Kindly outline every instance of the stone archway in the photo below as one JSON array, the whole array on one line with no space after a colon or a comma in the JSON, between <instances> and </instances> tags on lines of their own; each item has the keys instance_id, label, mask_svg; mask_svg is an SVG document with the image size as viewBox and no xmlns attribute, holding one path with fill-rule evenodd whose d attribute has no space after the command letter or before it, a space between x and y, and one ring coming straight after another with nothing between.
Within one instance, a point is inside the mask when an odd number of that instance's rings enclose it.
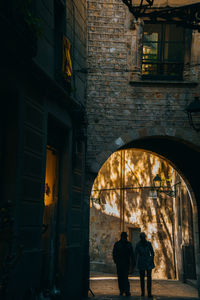
<instances>
[{"instance_id":1,"label":"stone archway","mask_svg":"<svg viewBox=\"0 0 200 300\"><path fill-rule=\"evenodd\" d=\"M95 161L93 161L91 165L91 170L97 174L104 161L110 156L110 154L119 149L137 148L156 153L156 154L170 162L181 175L186 183L190 197L193 209L193 217L194 231L195 247L198 287L200 279L199 268L200 264L199 237L199 213L198 209L200 201L199 197L200 189L198 186L198 172L200 165L200 140L198 135L194 132L177 129L159 127L154 129L143 128L133 132L131 130L127 133L119 137L107 146L107 149L97 155ZM195 166L193 171L191 166Z\"/></svg>"},{"instance_id":2,"label":"stone archway","mask_svg":"<svg viewBox=\"0 0 200 300\"><path fill-rule=\"evenodd\" d=\"M98 153L93 161L90 162L90 170L94 173L98 173L98 172L103 164L108 158L112 153L123 147L131 143L133 143L140 140L159 137L161 138L172 139L180 141L184 144L190 145L190 147L199 148L200 152L200 138L198 133L194 132L194 130L189 130L178 128L174 128L158 126L154 128L147 128L145 127L132 130L131 129L114 140L109 143L102 152Z\"/></svg>"}]
</instances>

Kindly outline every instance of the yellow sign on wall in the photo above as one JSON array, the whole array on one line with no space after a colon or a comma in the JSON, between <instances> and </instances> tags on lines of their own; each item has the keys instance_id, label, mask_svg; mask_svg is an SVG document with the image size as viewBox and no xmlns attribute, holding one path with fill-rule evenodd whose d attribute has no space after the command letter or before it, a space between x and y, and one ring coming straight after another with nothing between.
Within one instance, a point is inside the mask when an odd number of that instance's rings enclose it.
<instances>
[{"instance_id":1,"label":"yellow sign on wall","mask_svg":"<svg viewBox=\"0 0 200 300\"><path fill-rule=\"evenodd\" d=\"M62 66L62 70L64 74L67 81L70 81L70 79L72 75L72 63L71 59L70 50L71 46L69 41L64 35L63 38L63 55Z\"/></svg>"}]
</instances>

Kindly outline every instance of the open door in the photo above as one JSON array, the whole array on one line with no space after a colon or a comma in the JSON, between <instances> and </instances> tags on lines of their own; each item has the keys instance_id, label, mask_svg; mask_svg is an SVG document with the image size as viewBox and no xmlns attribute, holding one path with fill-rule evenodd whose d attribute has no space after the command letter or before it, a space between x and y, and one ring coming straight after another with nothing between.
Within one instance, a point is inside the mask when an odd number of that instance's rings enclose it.
<instances>
[{"instance_id":1,"label":"open door","mask_svg":"<svg viewBox=\"0 0 200 300\"><path fill-rule=\"evenodd\" d=\"M57 249L56 244L57 236L56 231L57 233L57 214L58 194L58 190L59 158L58 153L55 149L48 146L46 153L46 167L45 188L44 205L45 205L44 209L43 222L43 236L42 240L43 254L43 275L42 273L43 287L45 289L50 289L53 284L55 279L56 255Z\"/></svg>"}]
</instances>

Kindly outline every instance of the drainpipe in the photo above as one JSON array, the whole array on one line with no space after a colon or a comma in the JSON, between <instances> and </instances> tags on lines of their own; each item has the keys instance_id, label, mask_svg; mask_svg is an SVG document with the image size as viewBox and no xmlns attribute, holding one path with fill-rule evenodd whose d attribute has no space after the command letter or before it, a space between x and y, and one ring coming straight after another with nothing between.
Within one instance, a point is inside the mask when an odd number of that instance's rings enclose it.
<instances>
[{"instance_id":1,"label":"drainpipe","mask_svg":"<svg viewBox=\"0 0 200 300\"><path fill-rule=\"evenodd\" d=\"M125 227L124 215L125 211L124 195L125 189L124 191L125 181L125 150L121 150L121 160L120 164L121 166L120 183L120 230L121 232L124 231Z\"/></svg>"},{"instance_id":2,"label":"drainpipe","mask_svg":"<svg viewBox=\"0 0 200 300\"><path fill-rule=\"evenodd\" d=\"M177 279L176 264L176 260L175 245L175 240L174 233L175 235L174 225L175 221L174 218L175 220L174 209L175 207L174 202L174 198L173 201L173 206L172 221L172 235L173 251L173 256L174 272L174 278Z\"/></svg>"}]
</instances>

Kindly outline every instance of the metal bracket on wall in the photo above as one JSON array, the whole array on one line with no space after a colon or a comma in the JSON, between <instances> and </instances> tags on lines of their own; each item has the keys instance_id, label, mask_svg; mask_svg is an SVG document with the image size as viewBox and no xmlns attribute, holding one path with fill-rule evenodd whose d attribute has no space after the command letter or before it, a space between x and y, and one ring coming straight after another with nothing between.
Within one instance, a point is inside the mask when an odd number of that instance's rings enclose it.
<instances>
[{"instance_id":1,"label":"metal bracket on wall","mask_svg":"<svg viewBox=\"0 0 200 300\"><path fill-rule=\"evenodd\" d=\"M153 7L154 0L150 1L146 0L147 3L144 5L142 0L139 6L134 6L134 0L122 0L123 3L128 7L130 12L133 14L136 19L141 18L143 19L145 23L151 23L153 24L158 23L162 23L175 24L187 28L200 31L200 3L190 4L189 5L190 1L188 0L188 5L173 7L168 6L162 7Z\"/></svg>"}]
</instances>

